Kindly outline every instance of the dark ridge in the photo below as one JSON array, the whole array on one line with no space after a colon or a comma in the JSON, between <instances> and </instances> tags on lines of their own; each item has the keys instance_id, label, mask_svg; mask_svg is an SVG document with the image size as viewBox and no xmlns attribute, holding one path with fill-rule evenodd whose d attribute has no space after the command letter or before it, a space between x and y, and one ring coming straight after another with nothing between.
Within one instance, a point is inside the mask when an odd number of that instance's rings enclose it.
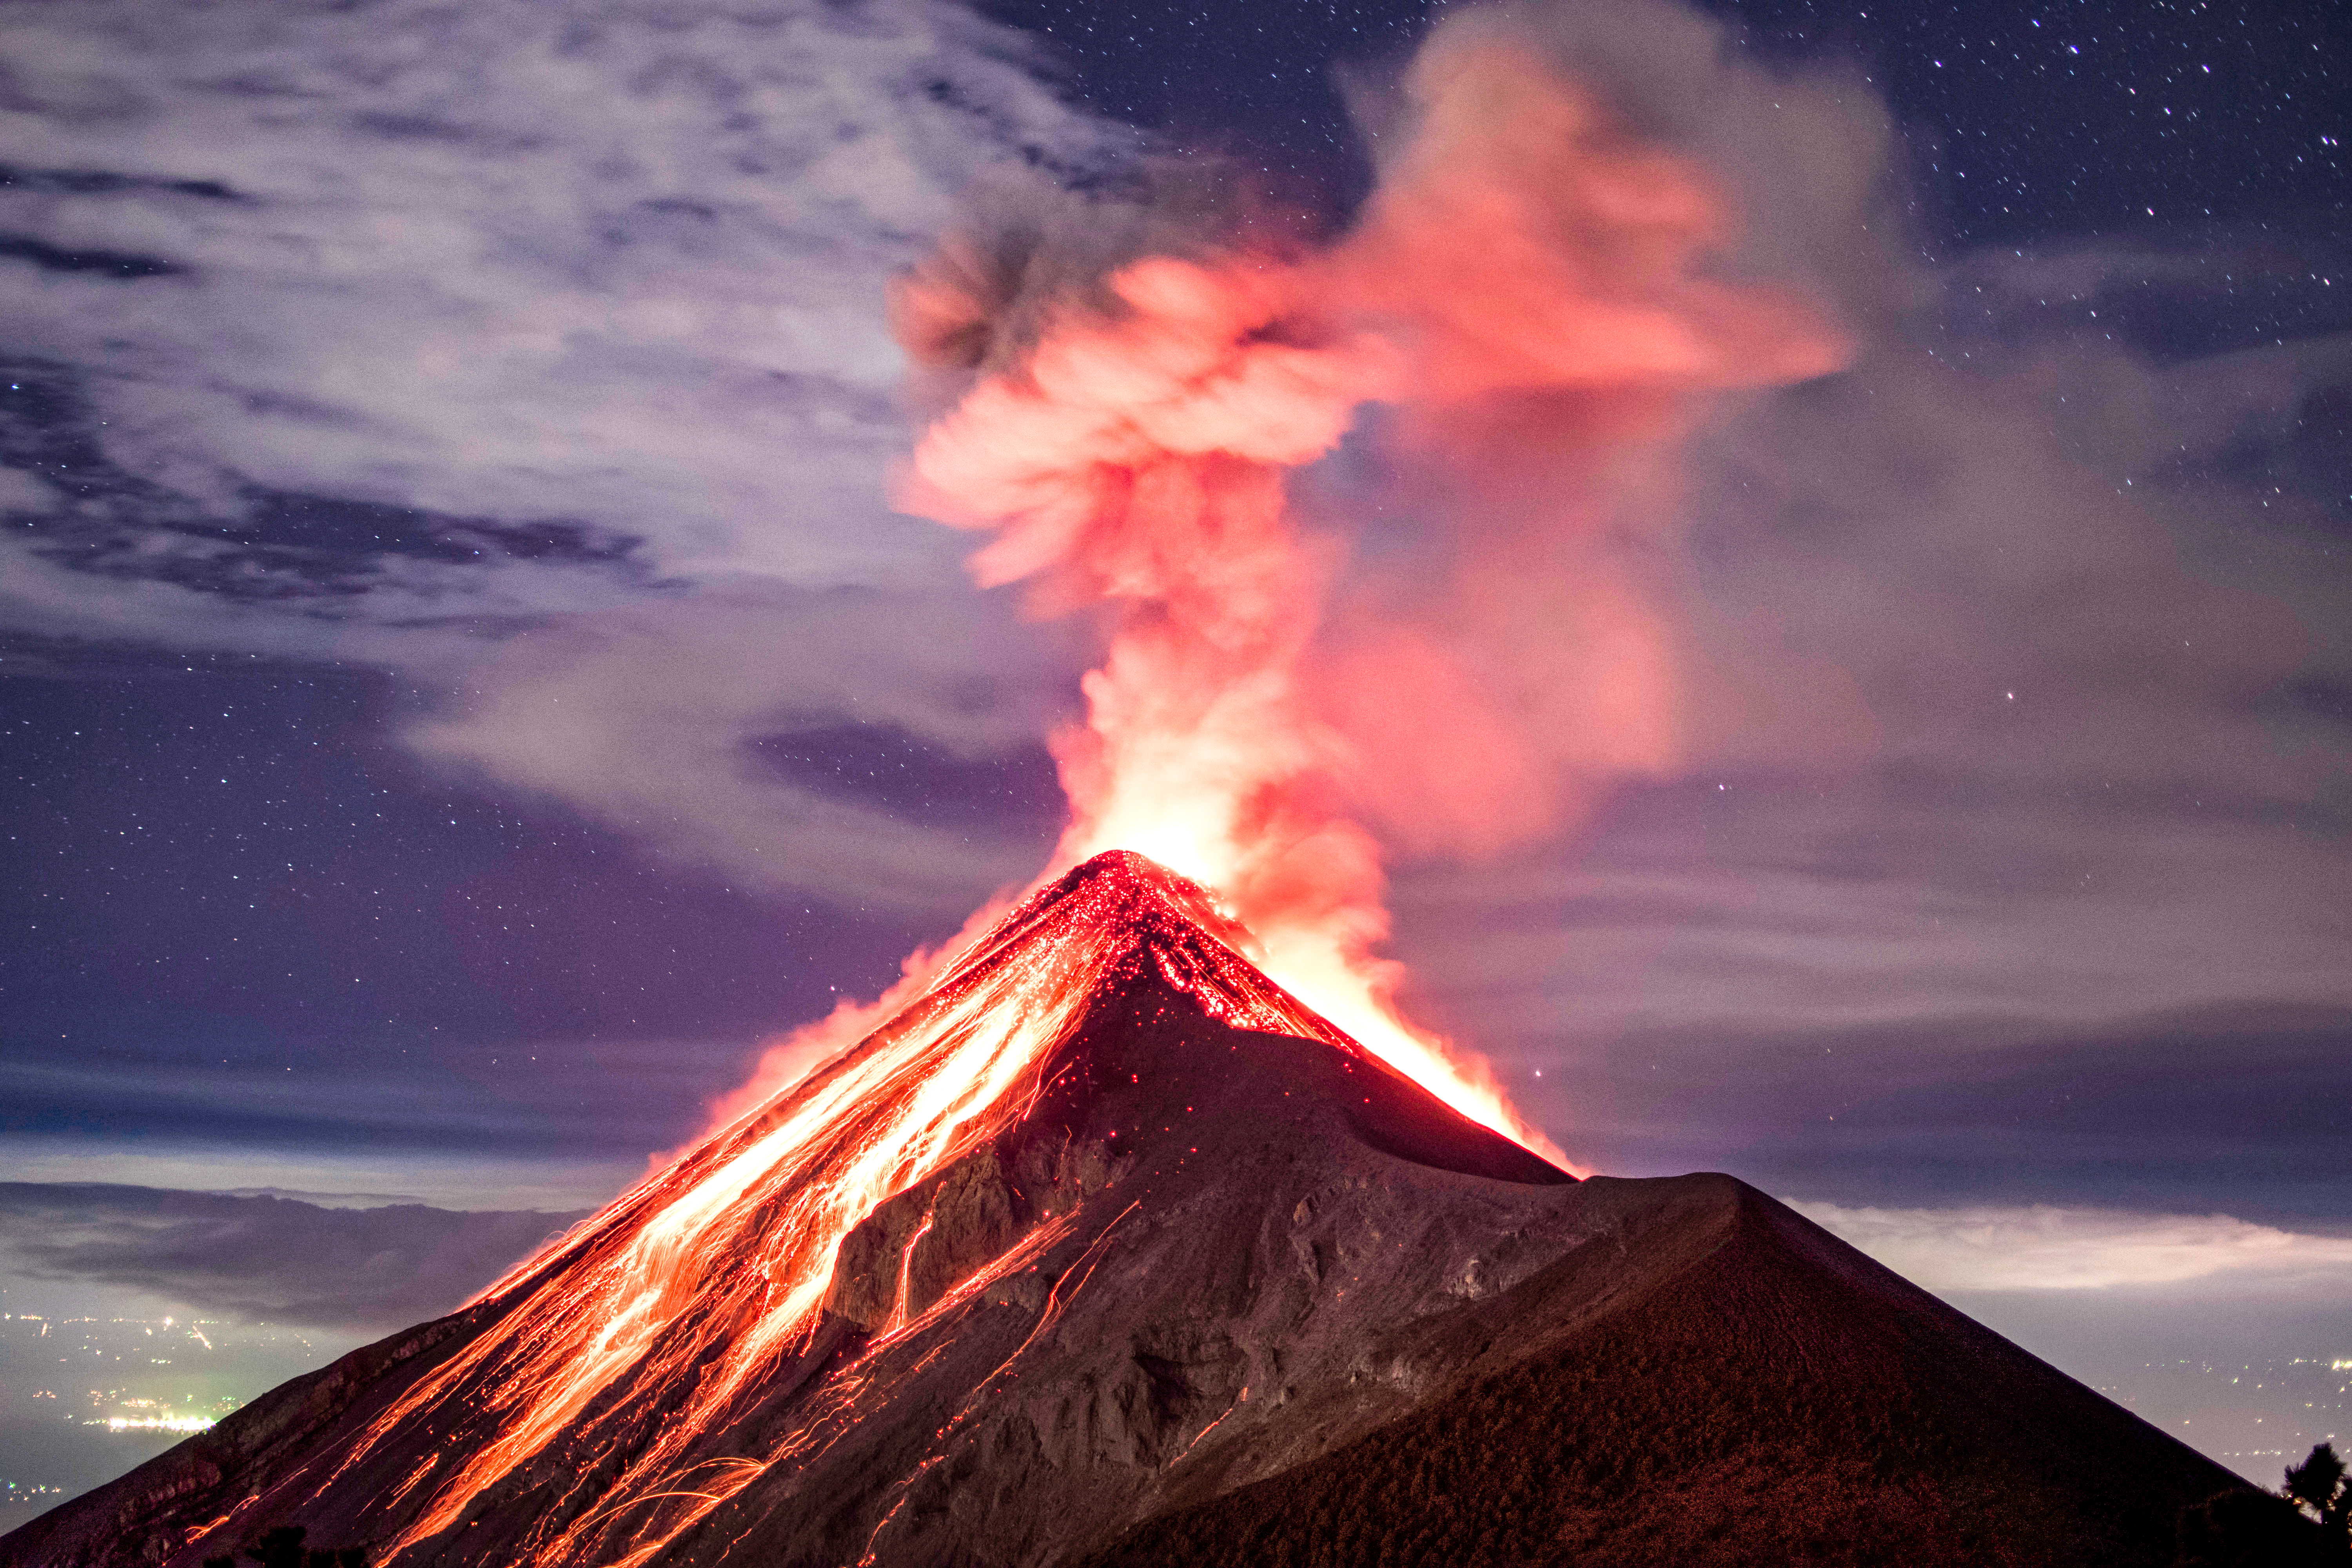
<instances>
[{"instance_id":1,"label":"dark ridge","mask_svg":"<svg viewBox=\"0 0 2352 1568\"><path fill-rule=\"evenodd\" d=\"M1350 1107L1348 1116L1356 1133L1370 1148L1413 1164L1494 1180L1541 1185L1569 1184L1578 1179L1503 1135L1471 1123L1408 1081L1389 1073L1375 1086L1368 1082L1360 1108Z\"/></svg>"}]
</instances>

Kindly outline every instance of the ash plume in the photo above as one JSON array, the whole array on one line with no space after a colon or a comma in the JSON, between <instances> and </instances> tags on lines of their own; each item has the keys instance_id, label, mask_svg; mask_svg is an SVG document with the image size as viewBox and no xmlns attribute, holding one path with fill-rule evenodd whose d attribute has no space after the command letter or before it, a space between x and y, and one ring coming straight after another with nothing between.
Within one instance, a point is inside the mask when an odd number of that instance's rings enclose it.
<instances>
[{"instance_id":1,"label":"ash plume","mask_svg":"<svg viewBox=\"0 0 2352 1568\"><path fill-rule=\"evenodd\" d=\"M1388 849L1488 855L1558 832L1611 778L1672 771L1685 758L1705 660L1677 595L1675 454L1712 395L1822 375L1843 363L1842 333L1797 291L1721 271L1740 226L1729 193L1704 164L1643 130L1524 17L1498 11L1441 27L1409 68L1376 190L1346 234L1317 245L1245 201L1209 213L1091 201L1047 222L1033 209L984 217L902 281L893 310L903 344L930 376L963 375L962 393L922 437L903 487L902 505L990 537L971 563L982 586L1025 583L1039 617L1086 612L1103 627L1104 653L1084 681L1087 715L1053 741L1073 815L1047 876L1107 848L1133 848L1219 889L1272 975L1461 1110L1558 1157L1507 1105L1481 1063L1404 1021L1392 1001L1401 973L1374 952L1387 933L1383 860ZM1363 438L1423 514L1408 570L1364 568L1360 520L1297 504L1293 476L1343 448L1374 409L1378 429Z\"/></svg>"}]
</instances>

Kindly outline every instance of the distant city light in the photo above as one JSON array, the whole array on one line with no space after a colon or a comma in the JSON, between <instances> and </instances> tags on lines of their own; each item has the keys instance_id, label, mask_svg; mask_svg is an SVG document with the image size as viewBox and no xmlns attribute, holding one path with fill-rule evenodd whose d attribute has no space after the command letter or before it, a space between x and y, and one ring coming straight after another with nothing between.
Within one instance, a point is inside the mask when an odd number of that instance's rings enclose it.
<instances>
[{"instance_id":1,"label":"distant city light","mask_svg":"<svg viewBox=\"0 0 2352 1568\"><path fill-rule=\"evenodd\" d=\"M166 1415L134 1417L113 1416L102 1423L111 1431L142 1430L161 1430L187 1433L209 1430L215 1423L212 1416L170 1415ZM99 1422L89 1422L84 1425L97 1426Z\"/></svg>"}]
</instances>

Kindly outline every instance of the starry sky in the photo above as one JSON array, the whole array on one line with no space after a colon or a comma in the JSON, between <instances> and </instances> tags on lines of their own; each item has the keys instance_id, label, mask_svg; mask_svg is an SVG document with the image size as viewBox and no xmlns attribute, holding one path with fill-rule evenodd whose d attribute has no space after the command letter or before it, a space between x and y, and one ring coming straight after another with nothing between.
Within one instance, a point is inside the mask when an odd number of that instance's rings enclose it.
<instances>
[{"instance_id":1,"label":"starry sky","mask_svg":"<svg viewBox=\"0 0 2352 1568\"><path fill-rule=\"evenodd\" d=\"M900 958L1043 860L1062 810L1043 736L1074 708L1086 637L967 584L961 538L888 508L887 478L911 435L881 292L981 192L1098 182L1138 154L1225 159L1336 228L1371 183L1361 121L1444 6L1259 0L601 5L156 6L148 0L56 0L0 14L0 1166L12 1180L410 1196L447 1209L572 1211L689 1136L772 1037L894 977ZM1623 1174L1725 1168L1880 1238L1994 1320L2084 1345L2126 1322L2178 1338L2227 1310L2281 1345L2343 1332L2352 1210L2352 23L2326 5L1629 3L1533 7L1636 118L1719 172L1756 237L1740 263L1811 291L1853 332L1852 370L1722 410L1688 453L1693 568L1717 607L1850 674L1876 730L1858 754L1767 744L1618 790L1572 836L1503 864L1399 863L1394 900L1412 1009L1486 1054L1528 1112L1573 1154ZM2000 1263L1984 1238L2035 1236L2115 1260L2094 1284ZM106 1278L184 1300L185 1277L126 1273L117 1247Z\"/></svg>"}]
</instances>

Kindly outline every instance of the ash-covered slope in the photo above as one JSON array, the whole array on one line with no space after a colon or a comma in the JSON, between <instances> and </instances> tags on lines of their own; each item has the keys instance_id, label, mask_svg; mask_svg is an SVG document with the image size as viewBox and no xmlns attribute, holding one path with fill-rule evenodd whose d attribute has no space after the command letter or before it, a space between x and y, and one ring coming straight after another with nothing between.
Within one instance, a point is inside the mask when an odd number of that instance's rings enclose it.
<instances>
[{"instance_id":1,"label":"ash-covered slope","mask_svg":"<svg viewBox=\"0 0 2352 1568\"><path fill-rule=\"evenodd\" d=\"M824 1074L621 1201L487 1301L354 1354L0 1542L0 1564L194 1563L282 1522L402 1563L982 1564L1247 1563L2168 1563L2174 1514L2234 1479L1726 1176L1578 1183L1381 1066L1237 957L1205 895L1134 856L1093 860L1014 913L926 998ZM953 1125L927 1145L895 1105ZM808 1237L826 1241L822 1268L802 1268Z\"/></svg>"}]
</instances>

